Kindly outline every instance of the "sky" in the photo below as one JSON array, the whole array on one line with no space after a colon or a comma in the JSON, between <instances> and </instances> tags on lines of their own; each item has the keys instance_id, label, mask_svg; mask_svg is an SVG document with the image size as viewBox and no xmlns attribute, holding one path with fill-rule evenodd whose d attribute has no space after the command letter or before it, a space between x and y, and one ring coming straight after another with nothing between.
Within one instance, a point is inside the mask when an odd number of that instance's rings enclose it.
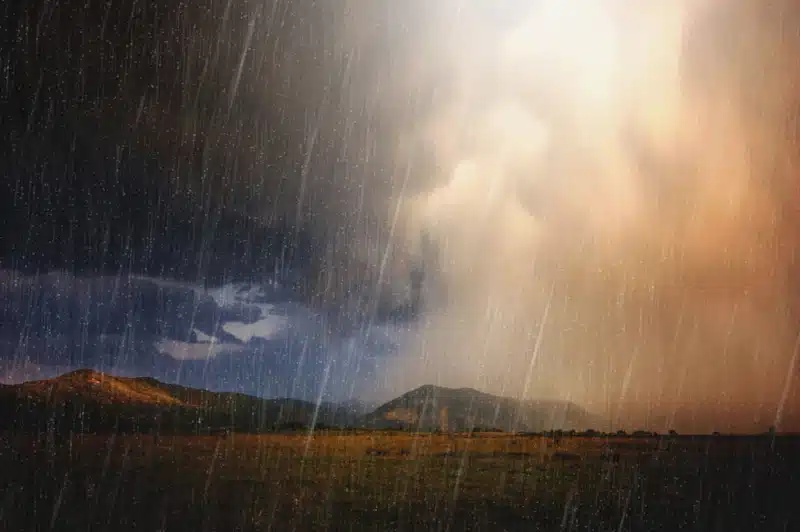
<instances>
[{"instance_id":1,"label":"sky","mask_svg":"<svg viewBox=\"0 0 800 532\"><path fill-rule=\"evenodd\" d=\"M106 2L27 2L3 6L0 54L0 212L4 213L0 242L0 368L7 383L48 376L83 366L200 386L273 396L384 400L423 384L465 386L514 397L560 399L578 402L614 427L707 431L800 430L798 269L797 150L798 13L789 0L766 3L738 0L627 1L622 0L444 1L343 0L339 2L205 0L187 3L113 0Z\"/></svg>"}]
</instances>

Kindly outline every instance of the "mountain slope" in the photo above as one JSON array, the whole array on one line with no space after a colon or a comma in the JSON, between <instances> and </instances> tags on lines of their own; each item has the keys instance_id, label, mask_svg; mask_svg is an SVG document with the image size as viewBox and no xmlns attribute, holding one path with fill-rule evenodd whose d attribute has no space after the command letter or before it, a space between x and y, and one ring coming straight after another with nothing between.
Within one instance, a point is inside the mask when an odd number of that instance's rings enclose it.
<instances>
[{"instance_id":1,"label":"mountain slope","mask_svg":"<svg viewBox=\"0 0 800 532\"><path fill-rule=\"evenodd\" d=\"M554 429L590 429L594 421L593 416L577 405L564 401L521 401L511 398L496 396L467 388L454 389L427 385L411 391L381 406L365 418L367 425L375 427L387 427L418 428L422 430L436 429L458 431L478 429L497 429L507 431L540 431Z\"/></svg>"},{"instance_id":2,"label":"mountain slope","mask_svg":"<svg viewBox=\"0 0 800 532\"><path fill-rule=\"evenodd\" d=\"M91 370L76 370L55 378L28 382L18 385L4 387L3 394L14 394L17 398L36 402L41 401L54 402L92 400L102 404L149 405L181 405L183 401L164 390L152 385L145 379L115 377Z\"/></svg>"},{"instance_id":3,"label":"mountain slope","mask_svg":"<svg viewBox=\"0 0 800 532\"><path fill-rule=\"evenodd\" d=\"M132 378L118 377L89 370L77 370L56 378L0 387L0 429L42 430L54 424L60 429L89 432L106 430L135 431L200 432L225 428L246 432L268 431L288 425L310 425L315 419L318 424L349 423L348 412L326 403L320 405L293 399L264 399L236 393L213 392L164 383L151 378Z\"/></svg>"}]
</instances>

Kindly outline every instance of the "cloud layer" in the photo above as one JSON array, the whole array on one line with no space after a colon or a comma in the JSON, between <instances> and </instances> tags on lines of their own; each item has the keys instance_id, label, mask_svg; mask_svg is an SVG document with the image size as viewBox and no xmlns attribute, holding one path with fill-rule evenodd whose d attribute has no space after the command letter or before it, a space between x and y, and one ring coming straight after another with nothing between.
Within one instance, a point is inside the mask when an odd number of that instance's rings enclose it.
<instances>
[{"instance_id":1,"label":"cloud layer","mask_svg":"<svg viewBox=\"0 0 800 532\"><path fill-rule=\"evenodd\" d=\"M381 272L409 272L405 256L427 261L426 309L417 328L405 338L403 354L383 369L396 391L433 381L515 395L564 397L576 400L620 423L652 415L665 419L686 407L709 420L717 411L720 429L752 429L755 411L760 423L783 423L787 410L797 410L795 344L798 333L794 248L798 236L795 209L791 203L797 183L795 66L789 66L800 49L800 38L788 29L789 6L728 1L643 2L633 10L625 1L577 0L573 2L538 2L517 10L518 17L487 26L484 7L463 6L457 19L433 18L439 31L417 41L418 52L401 64L408 83L441 93L427 115L404 136L416 150L429 150L435 164L411 193L398 180L386 220L395 230L395 263ZM396 114L411 111L392 99Z\"/></svg>"}]
</instances>

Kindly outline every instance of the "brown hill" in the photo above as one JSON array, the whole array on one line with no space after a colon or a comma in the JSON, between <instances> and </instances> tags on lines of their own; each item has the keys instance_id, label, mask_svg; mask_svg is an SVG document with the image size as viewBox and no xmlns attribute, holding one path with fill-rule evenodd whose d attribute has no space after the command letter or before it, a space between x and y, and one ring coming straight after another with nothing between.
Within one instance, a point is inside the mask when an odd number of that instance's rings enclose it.
<instances>
[{"instance_id":1,"label":"brown hill","mask_svg":"<svg viewBox=\"0 0 800 532\"><path fill-rule=\"evenodd\" d=\"M111 430L142 432L158 430L185 432L200 432L227 429L245 432L271 431L282 428L316 425L353 424L347 412L329 403L319 405L294 399L265 399L236 393L216 392L163 383L151 378L137 378L119 377L90 370L77 370L55 378L0 387L0 429L43 430L54 423L62 429L81 432Z\"/></svg>"},{"instance_id":2,"label":"brown hill","mask_svg":"<svg viewBox=\"0 0 800 532\"><path fill-rule=\"evenodd\" d=\"M118 377L86 369L71 372L55 378L28 382L0 388L0 394L13 395L19 400L54 402L61 402L69 400L92 401L103 404L150 405L181 405L185 402L157 386L157 380Z\"/></svg>"}]
</instances>

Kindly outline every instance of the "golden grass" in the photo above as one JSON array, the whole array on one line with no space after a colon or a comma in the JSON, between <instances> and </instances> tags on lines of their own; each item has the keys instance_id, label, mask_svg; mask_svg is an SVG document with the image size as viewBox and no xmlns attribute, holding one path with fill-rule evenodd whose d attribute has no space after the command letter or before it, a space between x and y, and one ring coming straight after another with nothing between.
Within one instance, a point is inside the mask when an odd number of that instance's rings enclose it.
<instances>
[{"instance_id":1,"label":"golden grass","mask_svg":"<svg viewBox=\"0 0 800 532\"><path fill-rule=\"evenodd\" d=\"M620 452L637 453L657 451L659 445L656 439L633 440L622 438L583 438L579 437L563 438L557 442L548 437L495 433L482 433L478 435L394 432L372 431L320 431L315 433L282 433L258 435L244 434L232 434L227 445L233 445L238 448L256 447L273 449L285 454L324 457L358 458L371 455L390 458L413 459L436 456L458 455L466 453L478 456L526 456L544 459L572 454L589 457L600 456L609 446ZM215 447L219 438L212 437L182 438L188 444L201 447Z\"/></svg>"}]
</instances>

